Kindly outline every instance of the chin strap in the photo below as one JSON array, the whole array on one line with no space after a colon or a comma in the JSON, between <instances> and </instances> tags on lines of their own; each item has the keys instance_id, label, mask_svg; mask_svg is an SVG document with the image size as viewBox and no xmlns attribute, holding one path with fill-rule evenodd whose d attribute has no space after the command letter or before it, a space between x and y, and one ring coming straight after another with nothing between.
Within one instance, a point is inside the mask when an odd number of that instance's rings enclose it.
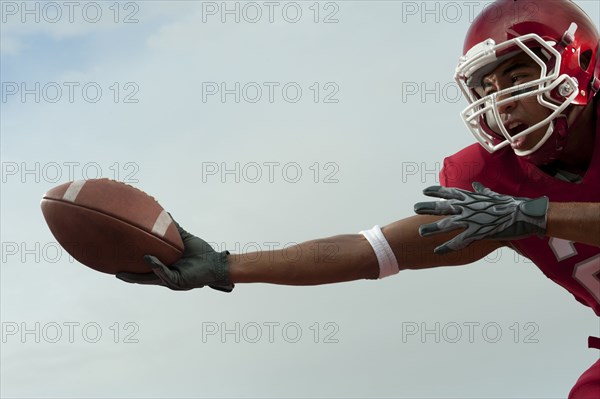
<instances>
[{"instance_id":1,"label":"chin strap","mask_svg":"<svg viewBox=\"0 0 600 399\"><path fill-rule=\"evenodd\" d=\"M569 124L566 115L561 115L552 121L552 133L548 140L539 148L534 152L524 157L527 161L540 166L546 165L556 160L565 147L567 142Z\"/></svg>"},{"instance_id":2,"label":"chin strap","mask_svg":"<svg viewBox=\"0 0 600 399\"><path fill-rule=\"evenodd\" d=\"M556 153L558 154L563 151L566 145L569 125L568 119L564 114L554 119L553 124L553 129L556 135L555 148Z\"/></svg>"},{"instance_id":3,"label":"chin strap","mask_svg":"<svg viewBox=\"0 0 600 399\"><path fill-rule=\"evenodd\" d=\"M591 97L593 98L600 90L600 79L596 77L594 77L592 82L591 83L591 89L592 93Z\"/></svg>"},{"instance_id":4,"label":"chin strap","mask_svg":"<svg viewBox=\"0 0 600 399\"><path fill-rule=\"evenodd\" d=\"M600 92L600 40L598 43L598 49L596 53L595 67L593 73L592 81L590 83L590 97L589 95L590 101L594 98L597 93Z\"/></svg>"}]
</instances>

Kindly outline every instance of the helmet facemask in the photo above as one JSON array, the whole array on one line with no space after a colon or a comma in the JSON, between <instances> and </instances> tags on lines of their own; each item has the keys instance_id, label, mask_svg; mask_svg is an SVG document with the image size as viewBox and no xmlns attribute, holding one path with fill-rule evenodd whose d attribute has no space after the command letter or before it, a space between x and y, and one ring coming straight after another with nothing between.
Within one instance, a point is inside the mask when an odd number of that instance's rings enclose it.
<instances>
[{"instance_id":1,"label":"helmet facemask","mask_svg":"<svg viewBox=\"0 0 600 399\"><path fill-rule=\"evenodd\" d=\"M540 148L552 135L555 130L555 120L562 115L578 94L577 80L565 74L559 75L562 54L555 47L557 42L547 42L536 34L528 34L509 40L497 45L491 38L476 45L461 58L455 74L455 79L470 104L461 112L461 116L467 127L481 145L491 153L507 146L537 130L545 128L545 134L532 148L525 150L513 149L518 156L529 156ZM536 79L486 95L481 86L481 79L503 62L522 52L526 54L540 67L540 76ZM542 106L549 110L549 115L543 119L517 133L510 133L499 109L506 104L517 101L532 101L533 97ZM576 25L570 27L568 33L574 33Z\"/></svg>"}]
</instances>

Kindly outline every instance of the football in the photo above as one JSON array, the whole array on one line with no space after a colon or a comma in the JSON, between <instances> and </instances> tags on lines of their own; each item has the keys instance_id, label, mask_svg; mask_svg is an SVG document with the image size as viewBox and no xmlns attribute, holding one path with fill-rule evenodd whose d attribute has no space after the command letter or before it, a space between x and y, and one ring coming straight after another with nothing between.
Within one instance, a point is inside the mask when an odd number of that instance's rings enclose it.
<instances>
[{"instance_id":1,"label":"football","mask_svg":"<svg viewBox=\"0 0 600 399\"><path fill-rule=\"evenodd\" d=\"M77 261L97 271L113 274L120 272L144 273L152 271L142 258L146 254L154 255L168 266L180 258L184 250L184 246L175 224L170 216L155 199L142 191L129 185L109 179L91 179L74 181L60 185L48 191L43 197L41 204L42 213L52 233L60 245Z\"/></svg>"}]
</instances>

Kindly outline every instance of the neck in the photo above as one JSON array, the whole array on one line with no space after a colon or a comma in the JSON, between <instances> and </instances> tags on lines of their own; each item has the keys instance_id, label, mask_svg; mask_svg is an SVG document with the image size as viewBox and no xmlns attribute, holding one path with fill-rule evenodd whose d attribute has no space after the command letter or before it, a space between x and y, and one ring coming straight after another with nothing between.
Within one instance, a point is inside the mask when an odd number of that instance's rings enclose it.
<instances>
[{"instance_id":1,"label":"neck","mask_svg":"<svg viewBox=\"0 0 600 399\"><path fill-rule=\"evenodd\" d=\"M596 132L596 101L591 101L584 109L575 122L570 131L566 146L558 160L552 164L553 166L582 176L587 170L593 156Z\"/></svg>"}]
</instances>

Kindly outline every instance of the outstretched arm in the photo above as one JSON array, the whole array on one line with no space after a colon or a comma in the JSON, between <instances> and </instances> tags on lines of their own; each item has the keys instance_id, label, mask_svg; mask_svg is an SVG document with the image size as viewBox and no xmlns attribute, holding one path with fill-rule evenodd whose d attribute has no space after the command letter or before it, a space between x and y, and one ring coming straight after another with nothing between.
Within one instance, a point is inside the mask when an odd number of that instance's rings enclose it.
<instances>
[{"instance_id":1,"label":"outstretched arm","mask_svg":"<svg viewBox=\"0 0 600 399\"><path fill-rule=\"evenodd\" d=\"M371 245L362 234L340 235L328 238L308 241L285 249L241 254L217 253L203 240L187 232L177 225L186 249L181 259L168 267L152 256L145 257L154 272L144 274L118 273L117 277L127 282L140 284L163 285L175 290L184 290L202 287L206 285L219 290L229 292L235 283L259 282L288 285L316 285L363 279L377 279L381 273L378 260ZM433 249L455 236L455 232L440 234L433 237L421 237L418 232L420 225L437 221L440 217L416 215L393 223L382 228L382 232L397 260L400 270L426 268L439 266L467 264L477 260L503 245L501 241L479 241L463 250L443 255L434 254Z\"/></svg>"},{"instance_id":2,"label":"outstretched arm","mask_svg":"<svg viewBox=\"0 0 600 399\"><path fill-rule=\"evenodd\" d=\"M379 275L379 265L375 254L369 242L360 234L337 236L305 242L289 248L267 252L236 255L230 255L230 274L234 283L260 282L290 285L311 285L332 283L362 279L377 279ZM418 232L419 226L439 220L439 217L425 216L418 215L397 221L382 228L383 233L397 259L400 269L418 269L444 266L468 264L482 258L505 243L498 241L480 241L461 251L439 256L433 252L434 248L455 236L457 232L443 234L432 237L421 237Z\"/></svg>"}]
</instances>

